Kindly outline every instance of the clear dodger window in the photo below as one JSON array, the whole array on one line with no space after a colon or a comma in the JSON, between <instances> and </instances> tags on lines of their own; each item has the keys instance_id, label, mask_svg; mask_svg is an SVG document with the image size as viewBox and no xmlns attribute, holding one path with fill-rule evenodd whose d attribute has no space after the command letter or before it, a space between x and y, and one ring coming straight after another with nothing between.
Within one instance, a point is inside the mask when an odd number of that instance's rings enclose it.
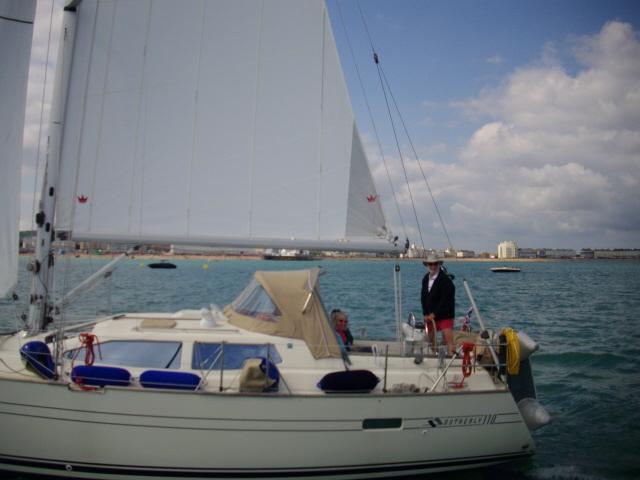
<instances>
[{"instance_id":1,"label":"clear dodger window","mask_svg":"<svg viewBox=\"0 0 640 480\"><path fill-rule=\"evenodd\" d=\"M192 366L193 369L207 370L220 370L224 365L224 369L241 369L246 359L253 358L265 358L269 357L269 363L278 364L283 362L274 345L253 345L227 344L195 343L193 351ZM224 350L224 359L221 357Z\"/></svg>"},{"instance_id":2,"label":"clear dodger window","mask_svg":"<svg viewBox=\"0 0 640 480\"><path fill-rule=\"evenodd\" d=\"M233 310L240 314L261 320L271 322L279 322L282 318L281 314L276 306L267 293L257 280L253 279L238 298L232 304Z\"/></svg>"}]
</instances>

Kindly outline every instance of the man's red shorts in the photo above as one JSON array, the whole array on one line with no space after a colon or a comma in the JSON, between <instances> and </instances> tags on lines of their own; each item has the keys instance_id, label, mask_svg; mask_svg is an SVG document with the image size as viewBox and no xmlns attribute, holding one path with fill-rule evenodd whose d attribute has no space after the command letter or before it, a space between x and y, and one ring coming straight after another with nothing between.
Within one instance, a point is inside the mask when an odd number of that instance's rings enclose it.
<instances>
[{"instance_id":1,"label":"man's red shorts","mask_svg":"<svg viewBox=\"0 0 640 480\"><path fill-rule=\"evenodd\" d=\"M436 326L436 331L440 331L443 329L453 329L454 325L454 319L444 319L440 320L436 320L435 322ZM424 323L426 323L426 331L429 332L432 330L433 324L430 320Z\"/></svg>"}]
</instances>

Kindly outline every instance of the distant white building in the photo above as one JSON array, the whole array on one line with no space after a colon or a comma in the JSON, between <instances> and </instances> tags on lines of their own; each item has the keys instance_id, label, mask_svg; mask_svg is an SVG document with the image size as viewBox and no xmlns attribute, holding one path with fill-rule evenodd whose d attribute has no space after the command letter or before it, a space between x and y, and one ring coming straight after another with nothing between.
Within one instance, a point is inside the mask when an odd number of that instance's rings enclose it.
<instances>
[{"instance_id":1,"label":"distant white building","mask_svg":"<svg viewBox=\"0 0 640 480\"><path fill-rule=\"evenodd\" d=\"M456 250L450 247L444 250L442 257L447 258L455 258L457 253Z\"/></svg>"},{"instance_id":2,"label":"distant white building","mask_svg":"<svg viewBox=\"0 0 640 480\"><path fill-rule=\"evenodd\" d=\"M498 249L498 258L503 259L514 258L518 258L518 248L517 243L510 241L506 241L499 244Z\"/></svg>"},{"instance_id":3,"label":"distant white building","mask_svg":"<svg viewBox=\"0 0 640 480\"><path fill-rule=\"evenodd\" d=\"M423 247L419 247L414 244L412 244L406 254L407 259L408 258L426 258L428 251Z\"/></svg>"}]
</instances>

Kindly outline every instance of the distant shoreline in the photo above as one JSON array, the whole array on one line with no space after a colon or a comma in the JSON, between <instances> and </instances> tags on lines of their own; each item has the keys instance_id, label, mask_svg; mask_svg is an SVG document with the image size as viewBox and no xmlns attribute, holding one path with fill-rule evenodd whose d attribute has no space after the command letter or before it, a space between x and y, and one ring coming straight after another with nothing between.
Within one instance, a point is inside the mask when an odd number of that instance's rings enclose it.
<instances>
[{"instance_id":1,"label":"distant shoreline","mask_svg":"<svg viewBox=\"0 0 640 480\"><path fill-rule=\"evenodd\" d=\"M616 258L595 258L591 259L581 258L526 258L504 259L482 258L445 258L444 262L449 264L457 262L515 263L577 261L581 262L604 261L639 261L640 259L626 258L614 259ZM132 254L129 258L144 260L204 260L208 262L214 261L237 260L264 260L260 255L218 255L184 254L175 255L167 254ZM307 263L317 261L396 261L395 258L340 257L323 256L309 260L291 260L292 263ZM120 255L120 253L112 253L103 255L91 254L69 254L69 256L76 258L114 258ZM421 262L425 259L419 258L400 258L399 262ZM33 257L33 254L20 254L20 257ZM66 257L66 254L61 254L57 257Z\"/></svg>"}]
</instances>

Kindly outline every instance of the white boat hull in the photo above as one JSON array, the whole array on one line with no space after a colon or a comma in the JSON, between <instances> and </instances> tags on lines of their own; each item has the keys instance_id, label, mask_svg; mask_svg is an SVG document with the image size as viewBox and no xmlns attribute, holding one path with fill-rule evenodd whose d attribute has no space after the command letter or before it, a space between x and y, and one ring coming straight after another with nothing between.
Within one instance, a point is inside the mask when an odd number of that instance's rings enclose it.
<instances>
[{"instance_id":1,"label":"white boat hull","mask_svg":"<svg viewBox=\"0 0 640 480\"><path fill-rule=\"evenodd\" d=\"M311 477L334 478L372 478L454 470L497 463L532 455L535 449L530 433L509 391L435 394L336 395L304 396L163 392L113 388L95 391L73 390L67 384L0 379L0 429L4 432L0 468L30 473L89 478L133 478L158 476L164 478L296 478ZM363 428L363 420L398 419L398 411L403 413L400 428Z\"/></svg>"}]
</instances>

